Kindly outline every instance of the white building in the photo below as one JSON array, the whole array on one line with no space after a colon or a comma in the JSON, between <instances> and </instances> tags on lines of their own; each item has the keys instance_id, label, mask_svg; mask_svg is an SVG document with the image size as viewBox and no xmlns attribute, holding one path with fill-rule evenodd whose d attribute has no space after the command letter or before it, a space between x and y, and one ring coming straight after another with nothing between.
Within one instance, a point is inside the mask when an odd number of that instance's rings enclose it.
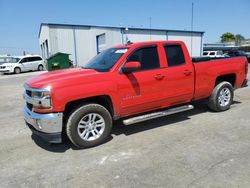
<instances>
[{"instance_id":1,"label":"white building","mask_svg":"<svg viewBox=\"0 0 250 188\"><path fill-rule=\"evenodd\" d=\"M40 27L39 36L39 42L41 54L45 58L49 57L49 56L58 52L69 53L70 55L70 59L77 65L84 65L93 57L99 52L107 48L115 45L124 44L128 41L134 42L138 42L154 40L180 40L185 42L192 56L200 56L202 53L203 39L202 41L204 32L196 31L173 30L161 29L132 28L102 26L80 25L58 24L42 23Z\"/></svg>"}]
</instances>

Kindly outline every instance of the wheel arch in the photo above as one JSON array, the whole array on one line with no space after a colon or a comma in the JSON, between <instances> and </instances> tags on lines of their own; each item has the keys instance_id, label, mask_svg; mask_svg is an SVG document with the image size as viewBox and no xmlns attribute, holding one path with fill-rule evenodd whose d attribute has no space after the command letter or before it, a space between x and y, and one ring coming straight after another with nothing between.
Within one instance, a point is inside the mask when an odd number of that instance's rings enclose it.
<instances>
[{"instance_id":1,"label":"wheel arch","mask_svg":"<svg viewBox=\"0 0 250 188\"><path fill-rule=\"evenodd\" d=\"M17 65L13 67L13 72L15 72L15 69L18 68L20 69L20 72L22 72L22 68L19 66Z\"/></svg>"},{"instance_id":2,"label":"wheel arch","mask_svg":"<svg viewBox=\"0 0 250 188\"><path fill-rule=\"evenodd\" d=\"M236 79L236 75L235 73L231 73L229 74L221 75L216 78L214 86L215 87L220 83L224 81L225 81L229 82L232 86L233 88L235 87Z\"/></svg>"},{"instance_id":3,"label":"wheel arch","mask_svg":"<svg viewBox=\"0 0 250 188\"><path fill-rule=\"evenodd\" d=\"M68 113L69 115L76 107L80 106L85 103L95 103L104 106L110 113L113 118L114 118L114 109L112 100L110 96L108 95L98 95L100 96L96 96L80 99L74 100L69 102L65 105L64 116L66 118L68 117Z\"/></svg>"}]
</instances>

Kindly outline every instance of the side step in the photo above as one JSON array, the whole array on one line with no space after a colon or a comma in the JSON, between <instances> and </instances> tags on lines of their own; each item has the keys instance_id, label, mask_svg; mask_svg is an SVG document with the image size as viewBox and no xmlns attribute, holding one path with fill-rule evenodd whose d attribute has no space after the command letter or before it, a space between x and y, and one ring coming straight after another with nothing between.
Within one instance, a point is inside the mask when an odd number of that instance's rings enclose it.
<instances>
[{"instance_id":1,"label":"side step","mask_svg":"<svg viewBox=\"0 0 250 188\"><path fill-rule=\"evenodd\" d=\"M181 112L193 109L195 107L192 105L183 105L185 106L176 107L168 109L168 110L157 112L152 113L139 116L124 120L123 119L123 124L128 125L144 121L157 118Z\"/></svg>"}]
</instances>

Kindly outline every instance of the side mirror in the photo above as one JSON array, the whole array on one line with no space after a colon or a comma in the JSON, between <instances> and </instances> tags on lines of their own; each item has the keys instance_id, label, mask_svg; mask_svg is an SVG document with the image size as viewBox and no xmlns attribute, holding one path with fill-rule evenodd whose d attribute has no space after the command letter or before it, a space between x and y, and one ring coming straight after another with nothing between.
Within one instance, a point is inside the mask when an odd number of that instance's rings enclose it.
<instances>
[{"instance_id":1,"label":"side mirror","mask_svg":"<svg viewBox=\"0 0 250 188\"><path fill-rule=\"evenodd\" d=\"M132 62L127 62L124 66L123 68L122 66L122 72L125 73L130 73L141 69L141 65L140 62L134 61Z\"/></svg>"}]
</instances>

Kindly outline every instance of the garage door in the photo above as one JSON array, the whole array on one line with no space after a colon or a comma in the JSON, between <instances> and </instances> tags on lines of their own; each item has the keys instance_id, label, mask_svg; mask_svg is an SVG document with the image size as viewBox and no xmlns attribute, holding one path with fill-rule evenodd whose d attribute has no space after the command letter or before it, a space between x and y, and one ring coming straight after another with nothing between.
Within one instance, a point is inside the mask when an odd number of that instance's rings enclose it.
<instances>
[{"instance_id":1,"label":"garage door","mask_svg":"<svg viewBox=\"0 0 250 188\"><path fill-rule=\"evenodd\" d=\"M103 51L106 47L106 38L105 34L101 34L103 35L98 35L97 38L97 53L99 53Z\"/></svg>"}]
</instances>

